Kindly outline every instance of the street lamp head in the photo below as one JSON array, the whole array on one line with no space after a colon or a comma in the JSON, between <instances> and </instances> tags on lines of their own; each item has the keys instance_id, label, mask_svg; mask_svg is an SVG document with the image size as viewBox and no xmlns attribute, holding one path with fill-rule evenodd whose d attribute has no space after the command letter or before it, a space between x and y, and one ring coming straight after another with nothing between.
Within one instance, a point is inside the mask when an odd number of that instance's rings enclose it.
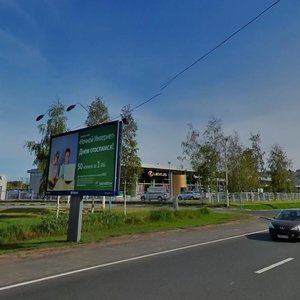
<instances>
[{"instance_id":1,"label":"street lamp head","mask_svg":"<svg viewBox=\"0 0 300 300\"><path fill-rule=\"evenodd\" d=\"M128 118L124 117L122 118L122 122L124 125L128 125L129 123L129 122Z\"/></svg>"},{"instance_id":2,"label":"street lamp head","mask_svg":"<svg viewBox=\"0 0 300 300\"><path fill-rule=\"evenodd\" d=\"M76 106L76 104L74 104L69 106L68 106L66 110L68 112L75 108Z\"/></svg>"},{"instance_id":3,"label":"street lamp head","mask_svg":"<svg viewBox=\"0 0 300 300\"><path fill-rule=\"evenodd\" d=\"M38 116L37 115L36 122L37 122L41 120L45 115L46 114L42 114Z\"/></svg>"},{"instance_id":4,"label":"street lamp head","mask_svg":"<svg viewBox=\"0 0 300 300\"><path fill-rule=\"evenodd\" d=\"M88 114L89 112L85 106L78 102L79 103L73 104L67 107L66 111L68 112L72 110L78 105L80 105Z\"/></svg>"}]
</instances>

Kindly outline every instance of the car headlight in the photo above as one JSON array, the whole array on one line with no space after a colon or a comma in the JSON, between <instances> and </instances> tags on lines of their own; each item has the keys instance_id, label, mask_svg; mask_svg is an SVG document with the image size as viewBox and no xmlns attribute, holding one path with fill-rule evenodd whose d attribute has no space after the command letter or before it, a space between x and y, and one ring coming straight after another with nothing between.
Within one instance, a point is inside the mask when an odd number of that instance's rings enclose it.
<instances>
[{"instance_id":1,"label":"car headlight","mask_svg":"<svg viewBox=\"0 0 300 300\"><path fill-rule=\"evenodd\" d=\"M274 227L272 223L269 224L269 229L274 229Z\"/></svg>"},{"instance_id":2,"label":"car headlight","mask_svg":"<svg viewBox=\"0 0 300 300\"><path fill-rule=\"evenodd\" d=\"M296 225L298 226L294 226L293 228L290 229L293 230L300 231L300 225Z\"/></svg>"}]
</instances>

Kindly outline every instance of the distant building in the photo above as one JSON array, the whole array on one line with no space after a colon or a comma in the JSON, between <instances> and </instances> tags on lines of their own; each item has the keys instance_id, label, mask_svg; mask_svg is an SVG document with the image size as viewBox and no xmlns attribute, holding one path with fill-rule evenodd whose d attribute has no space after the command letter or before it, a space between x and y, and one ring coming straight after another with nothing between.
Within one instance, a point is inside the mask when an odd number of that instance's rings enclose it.
<instances>
[{"instance_id":1,"label":"distant building","mask_svg":"<svg viewBox=\"0 0 300 300\"><path fill-rule=\"evenodd\" d=\"M295 184L297 191L298 192L300 192L300 169L298 169L294 172L293 176Z\"/></svg>"},{"instance_id":2,"label":"distant building","mask_svg":"<svg viewBox=\"0 0 300 300\"><path fill-rule=\"evenodd\" d=\"M7 182L7 177L3 175L0 175L0 200L5 200L6 198Z\"/></svg>"},{"instance_id":3,"label":"distant building","mask_svg":"<svg viewBox=\"0 0 300 300\"><path fill-rule=\"evenodd\" d=\"M26 172L30 174L29 185L29 190L31 190L34 195L40 194L39 193L39 189L41 181L42 176L42 172L37 169L31 169Z\"/></svg>"},{"instance_id":4,"label":"distant building","mask_svg":"<svg viewBox=\"0 0 300 300\"><path fill-rule=\"evenodd\" d=\"M200 183L192 170L183 169L172 166L167 165L153 164L142 163L142 173L138 180L138 185L137 192L138 194L142 193L146 191L148 187L153 186L164 186L167 191L171 192L170 186L172 186L172 194L176 195L187 189L200 190Z\"/></svg>"}]
</instances>

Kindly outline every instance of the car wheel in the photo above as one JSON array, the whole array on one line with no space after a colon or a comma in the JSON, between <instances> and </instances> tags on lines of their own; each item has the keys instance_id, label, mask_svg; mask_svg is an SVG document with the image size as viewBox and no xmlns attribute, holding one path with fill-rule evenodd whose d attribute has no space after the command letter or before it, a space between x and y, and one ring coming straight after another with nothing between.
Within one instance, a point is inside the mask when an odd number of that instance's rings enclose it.
<instances>
[{"instance_id":1,"label":"car wheel","mask_svg":"<svg viewBox=\"0 0 300 300\"><path fill-rule=\"evenodd\" d=\"M159 200L157 201L159 201L163 200L162 199L161 195L160 197L159 195L157 199Z\"/></svg>"},{"instance_id":2,"label":"car wheel","mask_svg":"<svg viewBox=\"0 0 300 300\"><path fill-rule=\"evenodd\" d=\"M178 200L182 200L182 197L180 196L178 196Z\"/></svg>"},{"instance_id":3,"label":"car wheel","mask_svg":"<svg viewBox=\"0 0 300 300\"><path fill-rule=\"evenodd\" d=\"M143 195L141 198L141 201L145 201L145 197Z\"/></svg>"}]
</instances>

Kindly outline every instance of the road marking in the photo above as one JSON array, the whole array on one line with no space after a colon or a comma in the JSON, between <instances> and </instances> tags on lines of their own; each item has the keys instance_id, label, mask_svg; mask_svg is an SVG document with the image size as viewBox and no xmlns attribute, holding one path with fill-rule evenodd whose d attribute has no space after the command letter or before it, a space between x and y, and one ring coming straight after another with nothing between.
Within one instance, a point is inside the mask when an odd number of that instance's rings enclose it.
<instances>
[{"instance_id":1,"label":"road marking","mask_svg":"<svg viewBox=\"0 0 300 300\"><path fill-rule=\"evenodd\" d=\"M276 267L286 263L294 259L295 258L288 258L286 259L281 261L266 267L255 272L256 274L260 274L270 270Z\"/></svg>"},{"instance_id":2,"label":"road marking","mask_svg":"<svg viewBox=\"0 0 300 300\"><path fill-rule=\"evenodd\" d=\"M139 260L146 258L157 256L170 253L184 250L202 246L216 243L226 241L243 237L250 235L266 232L268 230L261 230L259 231L251 232L247 233L219 239L185 246L148 254L134 257L126 259L116 261L102 264L84 268L71 271L57 274L28 281L21 282L16 284L0 287L0 291L2 291L19 287L37 283L58 278L68 276L75 274L89 271L106 267L124 263Z\"/></svg>"}]
</instances>

